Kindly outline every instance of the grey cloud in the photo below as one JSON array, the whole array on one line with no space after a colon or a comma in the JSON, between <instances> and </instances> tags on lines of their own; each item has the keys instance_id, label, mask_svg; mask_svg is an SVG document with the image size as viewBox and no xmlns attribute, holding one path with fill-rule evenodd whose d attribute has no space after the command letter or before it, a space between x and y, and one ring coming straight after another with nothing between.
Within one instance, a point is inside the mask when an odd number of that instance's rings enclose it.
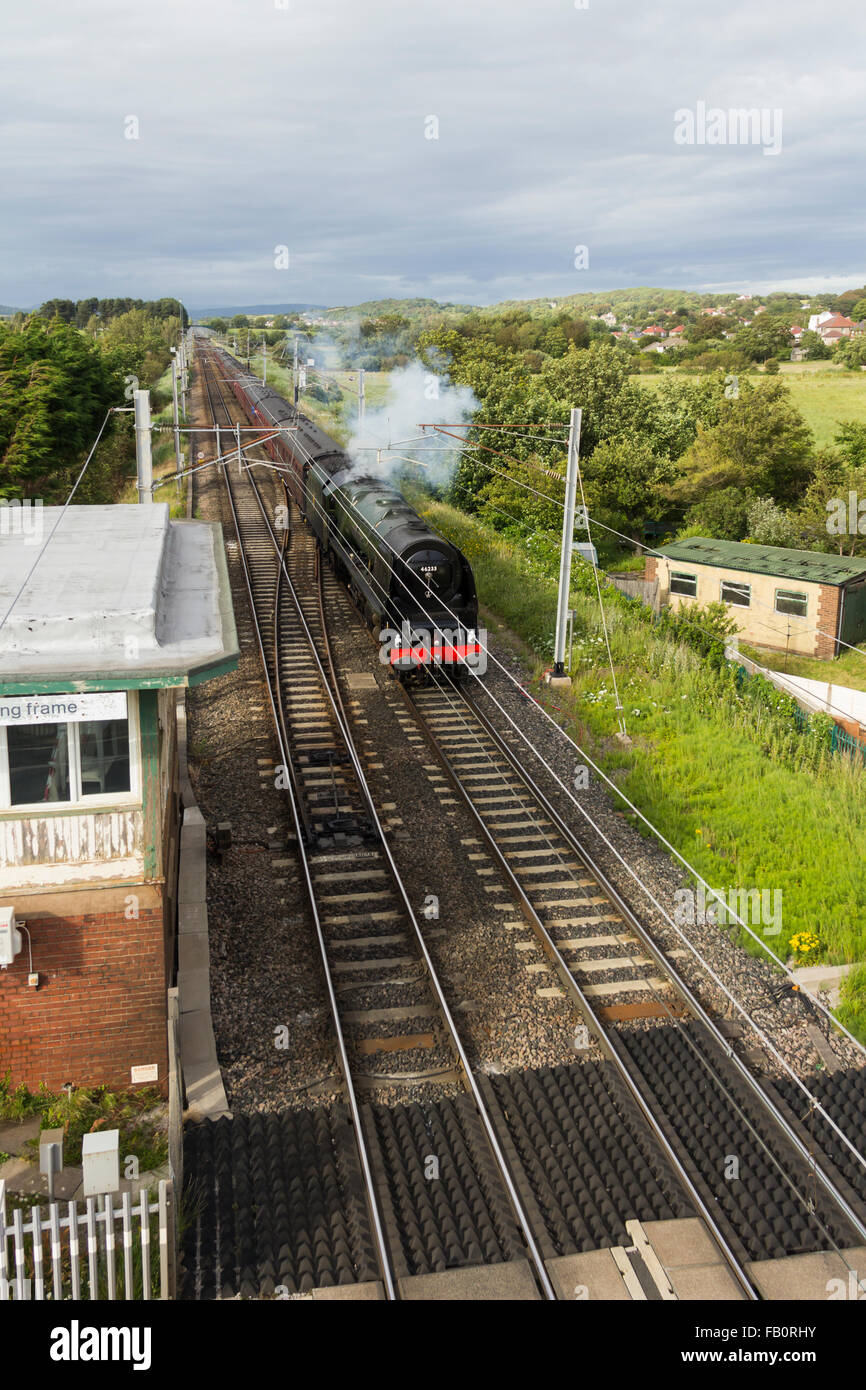
<instances>
[{"instance_id":1,"label":"grey cloud","mask_svg":"<svg viewBox=\"0 0 866 1390\"><path fill-rule=\"evenodd\" d=\"M391 0L293 0L287 12L264 0L119 6L106 0L48 1L9 19L2 62L5 95L0 165L5 204L0 226L0 302L31 303L54 294L180 294L191 302L350 301L386 294L420 294L479 301L642 283L813 286L818 276L864 281L862 161L864 15L841 1L771 0L702 7L691 0L593 0L580 12L567 0L489 0L410 5ZM783 152L771 160L755 148L677 148L673 141L674 112L700 100L727 108L762 104L784 110ZM273 246L290 245L291 270L274 270ZM124 140L123 119L133 113L142 123L139 141ZM590 270L573 269L573 247L590 247ZM439 140L424 140L424 119L433 113L440 121Z\"/></svg>"}]
</instances>

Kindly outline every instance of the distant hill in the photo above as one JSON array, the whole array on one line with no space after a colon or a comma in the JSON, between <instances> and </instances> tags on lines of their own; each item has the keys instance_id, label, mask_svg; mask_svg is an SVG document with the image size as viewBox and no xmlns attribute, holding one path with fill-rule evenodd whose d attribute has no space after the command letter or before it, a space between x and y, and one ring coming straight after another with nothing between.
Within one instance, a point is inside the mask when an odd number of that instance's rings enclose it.
<instances>
[{"instance_id":1,"label":"distant hill","mask_svg":"<svg viewBox=\"0 0 866 1390\"><path fill-rule=\"evenodd\" d=\"M458 316L477 312L476 306L450 302L442 302L427 298L394 299L388 298L363 302L359 304L329 307L325 312L326 317L338 319L349 317L374 318L386 314L399 314L411 320L449 315Z\"/></svg>"},{"instance_id":2,"label":"distant hill","mask_svg":"<svg viewBox=\"0 0 866 1390\"><path fill-rule=\"evenodd\" d=\"M21 311L15 307L2 304L0 304L0 316L11 316Z\"/></svg>"},{"instance_id":3,"label":"distant hill","mask_svg":"<svg viewBox=\"0 0 866 1390\"><path fill-rule=\"evenodd\" d=\"M281 303L252 305L246 304L201 308L191 308L189 311L191 319L195 320L216 317L229 318L237 314L245 314L251 316L273 316L279 314L298 313L316 310L324 311L326 306L320 304L302 303Z\"/></svg>"}]
</instances>

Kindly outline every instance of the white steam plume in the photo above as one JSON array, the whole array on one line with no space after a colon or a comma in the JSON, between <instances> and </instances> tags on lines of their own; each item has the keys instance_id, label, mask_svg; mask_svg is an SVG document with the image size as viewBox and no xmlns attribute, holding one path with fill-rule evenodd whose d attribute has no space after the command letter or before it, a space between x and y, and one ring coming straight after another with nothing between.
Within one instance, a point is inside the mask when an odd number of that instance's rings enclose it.
<instances>
[{"instance_id":1,"label":"white steam plume","mask_svg":"<svg viewBox=\"0 0 866 1390\"><path fill-rule=\"evenodd\" d=\"M418 427L422 423L469 424L480 406L470 387L450 385L447 378L430 371L417 361L390 372L388 398L383 406L366 412L363 427L356 426L346 448L358 471L386 478L404 467L405 458L422 460L421 477L433 486L445 486L450 482L460 458L458 442L429 428L425 433ZM454 430L463 438L466 430Z\"/></svg>"}]
</instances>

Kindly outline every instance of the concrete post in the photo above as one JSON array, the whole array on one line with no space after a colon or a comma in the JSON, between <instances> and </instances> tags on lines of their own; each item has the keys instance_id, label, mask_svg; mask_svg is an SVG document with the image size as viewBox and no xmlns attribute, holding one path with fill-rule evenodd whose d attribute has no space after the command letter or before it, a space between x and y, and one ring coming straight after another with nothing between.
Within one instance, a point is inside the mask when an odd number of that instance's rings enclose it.
<instances>
[{"instance_id":1,"label":"concrete post","mask_svg":"<svg viewBox=\"0 0 866 1390\"><path fill-rule=\"evenodd\" d=\"M566 481L566 493L563 526L554 656L553 678L566 680L564 661L569 602L569 597L578 466L579 446L582 410L576 408L571 410Z\"/></svg>"},{"instance_id":2,"label":"concrete post","mask_svg":"<svg viewBox=\"0 0 866 1390\"><path fill-rule=\"evenodd\" d=\"M136 390L133 394L135 421L137 484L140 503L148 504L153 502L152 486L153 482L150 401L148 390Z\"/></svg>"}]
</instances>

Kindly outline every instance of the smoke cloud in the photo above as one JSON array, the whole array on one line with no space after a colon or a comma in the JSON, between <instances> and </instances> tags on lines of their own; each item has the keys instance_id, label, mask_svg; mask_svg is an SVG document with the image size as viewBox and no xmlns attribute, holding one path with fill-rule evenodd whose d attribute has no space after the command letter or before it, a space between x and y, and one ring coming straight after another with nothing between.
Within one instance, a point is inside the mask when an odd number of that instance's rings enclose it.
<instances>
[{"instance_id":1,"label":"smoke cloud","mask_svg":"<svg viewBox=\"0 0 866 1390\"><path fill-rule=\"evenodd\" d=\"M416 470L420 479L435 487L444 487L450 482L461 456L458 442L430 428L423 432L420 425L437 423L456 426L469 424L480 406L470 387L451 384L446 376L432 372L416 361L390 372L387 402L374 410L366 409L364 425L355 430L346 447L358 470L387 479L408 466L406 460L417 460L421 466ZM464 435L467 431L455 429L454 433Z\"/></svg>"}]
</instances>

